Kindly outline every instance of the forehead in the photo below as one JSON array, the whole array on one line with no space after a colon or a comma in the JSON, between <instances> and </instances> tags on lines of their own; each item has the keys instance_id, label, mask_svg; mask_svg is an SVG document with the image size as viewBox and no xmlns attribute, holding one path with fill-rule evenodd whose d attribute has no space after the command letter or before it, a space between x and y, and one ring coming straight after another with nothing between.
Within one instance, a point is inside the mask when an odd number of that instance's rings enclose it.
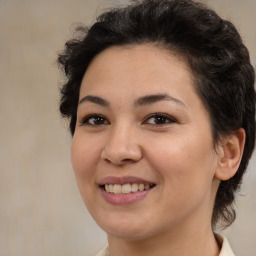
<instances>
[{"instance_id":1,"label":"forehead","mask_svg":"<svg viewBox=\"0 0 256 256\"><path fill-rule=\"evenodd\" d=\"M178 55L166 49L154 45L146 44L141 45L125 46L116 46L106 49L95 57L90 64L83 78L81 89L81 93L86 90L87 92L100 89L108 91L107 90L115 86L117 90L123 87L127 88L132 88L136 91L144 90L143 91L149 90L149 92L156 91L167 85L176 85L184 88L191 86L191 91L193 88L193 77L185 61Z\"/></svg>"}]
</instances>

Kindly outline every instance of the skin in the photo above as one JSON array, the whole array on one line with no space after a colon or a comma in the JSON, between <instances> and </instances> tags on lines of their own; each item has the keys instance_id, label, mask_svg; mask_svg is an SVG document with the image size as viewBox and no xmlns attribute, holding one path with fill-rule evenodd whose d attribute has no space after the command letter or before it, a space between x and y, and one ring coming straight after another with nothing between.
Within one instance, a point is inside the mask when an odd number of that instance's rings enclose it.
<instances>
[{"instance_id":1,"label":"skin","mask_svg":"<svg viewBox=\"0 0 256 256\"><path fill-rule=\"evenodd\" d=\"M215 195L221 178L227 178L235 173L234 169L239 165L243 143L242 131L234 139L234 143L229 141L230 146L238 145L239 150L236 164L229 161L233 168L227 175L227 161L222 159L233 157L233 153L217 152L213 142L209 115L195 91L193 83L193 78L185 62L176 55L166 50L153 45L145 45L136 46L110 47L96 56L85 73L81 86L80 95L80 102L77 112L77 123L73 139L71 153L73 166L80 192L87 207L92 216L101 228L107 232L111 256L123 255L157 255L161 256L202 255L211 256L219 254L219 248L211 228L211 217ZM133 203L124 205L114 205L104 200L98 185L101 180L109 176L122 177L128 175L145 179L157 185L145 197ZM161 99L150 102L138 103L138 99L147 95L169 95L171 99ZM85 118L89 115L95 113L101 115L100 121L95 122L95 118ZM163 113L167 116L157 120L152 114ZM93 100L88 95L98 97L102 100Z\"/></svg>"}]
</instances>

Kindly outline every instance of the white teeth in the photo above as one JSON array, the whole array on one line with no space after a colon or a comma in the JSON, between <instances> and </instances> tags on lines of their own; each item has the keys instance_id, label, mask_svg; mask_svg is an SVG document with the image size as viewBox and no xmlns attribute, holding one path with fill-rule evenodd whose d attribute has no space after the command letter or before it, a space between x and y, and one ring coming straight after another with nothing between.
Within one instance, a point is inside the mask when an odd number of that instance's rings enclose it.
<instances>
[{"instance_id":1,"label":"white teeth","mask_svg":"<svg viewBox=\"0 0 256 256\"><path fill-rule=\"evenodd\" d=\"M139 190L142 191L144 190L144 184L140 184L139 186Z\"/></svg>"},{"instance_id":2,"label":"white teeth","mask_svg":"<svg viewBox=\"0 0 256 256\"><path fill-rule=\"evenodd\" d=\"M149 183L148 185L147 183L144 187L145 190L148 190L150 187Z\"/></svg>"},{"instance_id":3,"label":"white teeth","mask_svg":"<svg viewBox=\"0 0 256 256\"><path fill-rule=\"evenodd\" d=\"M109 184L109 192L114 193L113 186L112 184Z\"/></svg>"},{"instance_id":4,"label":"white teeth","mask_svg":"<svg viewBox=\"0 0 256 256\"><path fill-rule=\"evenodd\" d=\"M121 194L122 192L122 186L119 184L114 184L113 189L114 194Z\"/></svg>"},{"instance_id":5,"label":"white teeth","mask_svg":"<svg viewBox=\"0 0 256 256\"><path fill-rule=\"evenodd\" d=\"M105 185L105 190L108 192L110 192L110 189L108 184Z\"/></svg>"},{"instance_id":6,"label":"white teeth","mask_svg":"<svg viewBox=\"0 0 256 256\"><path fill-rule=\"evenodd\" d=\"M131 188L132 192L137 192L139 187L139 185L137 184L132 184Z\"/></svg>"},{"instance_id":7,"label":"white teeth","mask_svg":"<svg viewBox=\"0 0 256 256\"><path fill-rule=\"evenodd\" d=\"M133 192L141 191L150 189L150 184L145 184L147 185L141 184L135 184L137 183L130 184L128 183L123 185L117 184L106 184L105 186L105 190L110 193L119 194L127 194Z\"/></svg>"},{"instance_id":8,"label":"white teeth","mask_svg":"<svg viewBox=\"0 0 256 256\"><path fill-rule=\"evenodd\" d=\"M129 184L126 184L122 185L122 193L124 194L132 192L131 191L131 185Z\"/></svg>"}]
</instances>

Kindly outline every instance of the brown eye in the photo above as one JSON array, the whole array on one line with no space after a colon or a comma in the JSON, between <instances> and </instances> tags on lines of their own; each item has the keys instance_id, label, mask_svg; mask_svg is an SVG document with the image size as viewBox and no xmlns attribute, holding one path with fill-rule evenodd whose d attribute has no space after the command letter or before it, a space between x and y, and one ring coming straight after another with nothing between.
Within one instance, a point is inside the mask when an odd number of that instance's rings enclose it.
<instances>
[{"instance_id":1,"label":"brown eye","mask_svg":"<svg viewBox=\"0 0 256 256\"><path fill-rule=\"evenodd\" d=\"M90 115L86 117L82 120L81 125L86 125L97 126L102 125L109 124L108 120L103 116L102 115L94 114L92 115Z\"/></svg>"},{"instance_id":2,"label":"brown eye","mask_svg":"<svg viewBox=\"0 0 256 256\"><path fill-rule=\"evenodd\" d=\"M157 114L153 114L148 117L147 118L144 122L144 123L154 125L159 126L167 124L175 123L175 120L171 117L168 115L160 113L155 113Z\"/></svg>"}]
</instances>

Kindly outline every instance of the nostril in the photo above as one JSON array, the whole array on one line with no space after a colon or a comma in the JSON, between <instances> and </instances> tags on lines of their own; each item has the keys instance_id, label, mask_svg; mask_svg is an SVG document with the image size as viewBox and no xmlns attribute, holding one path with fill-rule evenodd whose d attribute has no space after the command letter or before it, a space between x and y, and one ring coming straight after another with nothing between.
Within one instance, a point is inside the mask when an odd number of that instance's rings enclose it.
<instances>
[{"instance_id":1,"label":"nostril","mask_svg":"<svg viewBox=\"0 0 256 256\"><path fill-rule=\"evenodd\" d=\"M101 154L101 159L107 163L112 163L116 165L121 165L135 162L139 161L142 157L142 152L140 147L135 143L129 145L124 143L118 143L113 140L112 139L111 143L106 145Z\"/></svg>"},{"instance_id":2,"label":"nostril","mask_svg":"<svg viewBox=\"0 0 256 256\"><path fill-rule=\"evenodd\" d=\"M128 158L120 160L111 159L111 160L107 158L104 158L103 161L105 161L107 163L111 163L119 165L131 163L136 162L132 159L128 159Z\"/></svg>"},{"instance_id":3,"label":"nostril","mask_svg":"<svg viewBox=\"0 0 256 256\"><path fill-rule=\"evenodd\" d=\"M133 160L128 158L124 159L123 158L122 162L133 162Z\"/></svg>"},{"instance_id":4,"label":"nostril","mask_svg":"<svg viewBox=\"0 0 256 256\"><path fill-rule=\"evenodd\" d=\"M105 158L104 157L104 161L108 163L112 163L111 162L109 159Z\"/></svg>"},{"instance_id":5,"label":"nostril","mask_svg":"<svg viewBox=\"0 0 256 256\"><path fill-rule=\"evenodd\" d=\"M124 159L121 161L125 163L134 162L134 160L130 159L126 158L128 159Z\"/></svg>"}]
</instances>

